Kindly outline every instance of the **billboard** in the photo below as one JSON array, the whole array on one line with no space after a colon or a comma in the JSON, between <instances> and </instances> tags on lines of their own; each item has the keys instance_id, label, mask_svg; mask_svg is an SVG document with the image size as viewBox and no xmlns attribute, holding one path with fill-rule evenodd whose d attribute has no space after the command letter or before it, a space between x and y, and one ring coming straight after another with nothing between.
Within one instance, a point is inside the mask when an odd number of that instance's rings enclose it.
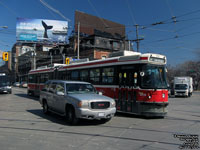
<instances>
[{"instance_id":1,"label":"billboard","mask_svg":"<svg viewBox=\"0 0 200 150\"><path fill-rule=\"evenodd\" d=\"M33 19L21 18L17 18L16 31L16 35L17 41L39 42L58 42L65 43L67 40L68 21L48 20L44 19Z\"/></svg>"}]
</instances>

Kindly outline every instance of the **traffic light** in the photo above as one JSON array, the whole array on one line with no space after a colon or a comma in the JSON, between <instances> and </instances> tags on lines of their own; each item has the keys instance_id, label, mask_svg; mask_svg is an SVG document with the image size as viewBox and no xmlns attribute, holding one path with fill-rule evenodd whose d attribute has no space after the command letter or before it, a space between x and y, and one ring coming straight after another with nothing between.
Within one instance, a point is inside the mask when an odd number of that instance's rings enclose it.
<instances>
[{"instance_id":1,"label":"traffic light","mask_svg":"<svg viewBox=\"0 0 200 150\"><path fill-rule=\"evenodd\" d=\"M65 64L69 64L70 63L70 59L68 58L65 59Z\"/></svg>"},{"instance_id":2,"label":"traffic light","mask_svg":"<svg viewBox=\"0 0 200 150\"><path fill-rule=\"evenodd\" d=\"M4 61L8 61L8 54L9 56L8 52L3 52L2 57L2 58Z\"/></svg>"}]
</instances>

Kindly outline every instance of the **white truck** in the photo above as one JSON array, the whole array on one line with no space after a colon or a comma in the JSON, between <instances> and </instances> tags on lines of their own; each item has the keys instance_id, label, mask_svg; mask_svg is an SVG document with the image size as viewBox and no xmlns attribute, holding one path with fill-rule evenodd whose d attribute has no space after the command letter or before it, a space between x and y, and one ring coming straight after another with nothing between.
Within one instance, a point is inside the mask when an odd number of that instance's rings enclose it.
<instances>
[{"instance_id":1,"label":"white truck","mask_svg":"<svg viewBox=\"0 0 200 150\"><path fill-rule=\"evenodd\" d=\"M174 92L175 96L181 96L190 97L192 95L193 89L193 82L192 77L174 77Z\"/></svg>"}]
</instances>

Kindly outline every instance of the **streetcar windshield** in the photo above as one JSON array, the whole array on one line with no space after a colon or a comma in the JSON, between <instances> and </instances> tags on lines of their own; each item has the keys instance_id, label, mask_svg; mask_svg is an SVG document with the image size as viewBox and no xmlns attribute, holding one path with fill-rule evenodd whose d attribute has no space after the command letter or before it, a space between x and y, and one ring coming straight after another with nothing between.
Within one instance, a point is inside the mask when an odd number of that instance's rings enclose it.
<instances>
[{"instance_id":1,"label":"streetcar windshield","mask_svg":"<svg viewBox=\"0 0 200 150\"><path fill-rule=\"evenodd\" d=\"M141 86L142 88L159 89L167 89L166 73L165 68L164 66L156 66L150 65L146 65L142 67L141 78Z\"/></svg>"}]
</instances>

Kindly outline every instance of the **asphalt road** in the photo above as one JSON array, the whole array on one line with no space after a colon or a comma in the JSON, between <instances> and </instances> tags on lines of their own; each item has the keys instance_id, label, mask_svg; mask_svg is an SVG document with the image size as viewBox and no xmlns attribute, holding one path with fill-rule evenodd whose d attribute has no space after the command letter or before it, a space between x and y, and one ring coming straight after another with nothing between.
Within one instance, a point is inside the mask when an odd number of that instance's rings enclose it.
<instances>
[{"instance_id":1,"label":"asphalt road","mask_svg":"<svg viewBox=\"0 0 200 150\"><path fill-rule=\"evenodd\" d=\"M165 150L173 150L180 149L184 142L190 145L195 143L197 147L200 133L200 92L195 92L191 98L169 98L168 115L164 119L154 118L142 118L132 115L117 114L110 122L103 124L97 121L82 121L78 126L71 126L66 123L64 118L53 114L47 116L42 113L42 109L37 98L29 97L26 94L26 89L20 88L13 88L13 94L0 94L0 150L158 150L156 149ZM180 139L180 135L182 135L182 139ZM194 141L190 141L192 137Z\"/></svg>"}]
</instances>

